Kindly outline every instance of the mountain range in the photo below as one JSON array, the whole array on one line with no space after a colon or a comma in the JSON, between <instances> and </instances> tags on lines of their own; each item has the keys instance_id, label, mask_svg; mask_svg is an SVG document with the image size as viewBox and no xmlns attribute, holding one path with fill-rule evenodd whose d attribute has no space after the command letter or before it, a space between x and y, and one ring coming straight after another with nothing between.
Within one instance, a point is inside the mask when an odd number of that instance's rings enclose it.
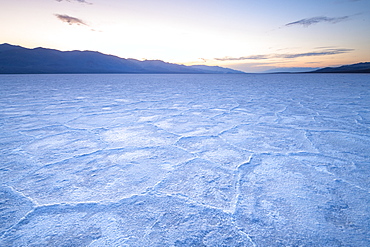
<instances>
[{"instance_id":1,"label":"mountain range","mask_svg":"<svg viewBox=\"0 0 370 247\"><path fill-rule=\"evenodd\" d=\"M0 45L0 74L64 74L75 73L79 74L86 73L134 73L143 74L147 73L172 74L240 74L245 72L217 66L196 65L188 66L177 64L169 63L159 60L146 60L142 61L134 59L127 59L92 51L62 51L38 47L33 49L26 48L5 43ZM330 67L310 71L300 72L303 73L370 73L370 62L364 62L350 65L346 65L334 68ZM277 73L295 73L291 71L287 72L281 71ZM277 72L273 70L268 72Z\"/></svg>"},{"instance_id":2,"label":"mountain range","mask_svg":"<svg viewBox=\"0 0 370 247\"><path fill-rule=\"evenodd\" d=\"M320 69L310 72L311 73L370 73L370 62L366 62L362 63L358 63L350 65L346 65L332 68L333 67L328 67Z\"/></svg>"},{"instance_id":3,"label":"mountain range","mask_svg":"<svg viewBox=\"0 0 370 247\"><path fill-rule=\"evenodd\" d=\"M93 51L62 51L44 48L38 48L30 49L18 46L7 44L0 44L0 74L38 74L89 73L138 73L142 74L146 73L193 74L235 74L244 72L231 69L214 66L197 65L189 66L169 63L159 60L146 60L142 61L134 59L126 59Z\"/></svg>"}]
</instances>

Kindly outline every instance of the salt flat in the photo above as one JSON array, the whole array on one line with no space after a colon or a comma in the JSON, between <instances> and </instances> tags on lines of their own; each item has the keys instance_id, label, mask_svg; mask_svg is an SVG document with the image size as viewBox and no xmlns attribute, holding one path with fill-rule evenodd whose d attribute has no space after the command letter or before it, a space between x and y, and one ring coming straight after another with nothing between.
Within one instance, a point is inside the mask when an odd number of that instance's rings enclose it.
<instances>
[{"instance_id":1,"label":"salt flat","mask_svg":"<svg viewBox=\"0 0 370 247\"><path fill-rule=\"evenodd\" d=\"M365 74L297 74L293 75L0 75L0 82L0 246L340 246L370 246L370 76Z\"/></svg>"}]
</instances>

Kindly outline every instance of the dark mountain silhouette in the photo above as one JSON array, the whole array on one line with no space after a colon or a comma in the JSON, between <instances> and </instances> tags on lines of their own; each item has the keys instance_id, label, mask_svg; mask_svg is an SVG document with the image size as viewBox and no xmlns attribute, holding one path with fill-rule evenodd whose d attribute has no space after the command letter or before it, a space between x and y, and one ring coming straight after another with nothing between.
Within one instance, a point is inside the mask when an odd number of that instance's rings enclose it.
<instances>
[{"instance_id":1,"label":"dark mountain silhouette","mask_svg":"<svg viewBox=\"0 0 370 247\"><path fill-rule=\"evenodd\" d=\"M331 67L324 68L309 72L310 73L370 73L370 62L366 62L362 63L359 63L350 65L346 65L338 67L333 68Z\"/></svg>"},{"instance_id":2,"label":"dark mountain silhouette","mask_svg":"<svg viewBox=\"0 0 370 247\"><path fill-rule=\"evenodd\" d=\"M0 44L0 74L31 74L76 73L154 73L187 74L201 74L210 73L214 74L239 73L244 73L244 72L216 66L190 66L168 63L158 60L149 60L141 61L134 59L126 59L111 55L103 54L99 52L89 51L64 51L42 48L29 49L24 47L7 44Z\"/></svg>"}]
</instances>

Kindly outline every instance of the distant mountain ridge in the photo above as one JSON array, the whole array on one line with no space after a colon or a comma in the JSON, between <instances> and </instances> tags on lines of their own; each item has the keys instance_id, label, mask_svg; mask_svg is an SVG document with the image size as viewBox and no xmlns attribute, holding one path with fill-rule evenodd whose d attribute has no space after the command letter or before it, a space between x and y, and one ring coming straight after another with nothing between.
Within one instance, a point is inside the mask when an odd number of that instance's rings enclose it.
<instances>
[{"instance_id":1,"label":"distant mountain ridge","mask_svg":"<svg viewBox=\"0 0 370 247\"><path fill-rule=\"evenodd\" d=\"M362 63L358 63L350 65L346 65L338 67L332 68L333 67L328 67L316 70L307 73L370 73L370 62L364 62Z\"/></svg>"},{"instance_id":2,"label":"distant mountain ridge","mask_svg":"<svg viewBox=\"0 0 370 247\"><path fill-rule=\"evenodd\" d=\"M240 74L245 72L214 66L210 66L200 65L188 66L170 63L159 60L146 60L142 61L134 59L127 59L92 51L62 51L44 48L38 48L30 49L18 46L7 44L0 44L0 74L50 74L87 73L134 73L143 74L147 73L174 74Z\"/></svg>"}]
</instances>

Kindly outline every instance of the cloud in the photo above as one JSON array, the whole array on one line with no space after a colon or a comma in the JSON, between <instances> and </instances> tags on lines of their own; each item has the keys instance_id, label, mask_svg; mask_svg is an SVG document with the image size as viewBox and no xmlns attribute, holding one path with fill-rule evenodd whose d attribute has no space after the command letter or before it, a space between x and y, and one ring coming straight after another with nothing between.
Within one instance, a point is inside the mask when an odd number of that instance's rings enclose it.
<instances>
[{"instance_id":1,"label":"cloud","mask_svg":"<svg viewBox=\"0 0 370 247\"><path fill-rule=\"evenodd\" d=\"M256 55L240 57L233 57L215 58L215 60L220 61L232 61L251 60L260 60L278 58L294 59L295 58L306 57L321 56L334 55L346 53L353 51L353 49L337 48L330 48L319 51L317 51L302 53L290 53L278 54Z\"/></svg>"},{"instance_id":2,"label":"cloud","mask_svg":"<svg viewBox=\"0 0 370 247\"><path fill-rule=\"evenodd\" d=\"M69 24L70 25L76 24L77 25L83 25L88 26L85 22L78 18L72 17L67 15L55 14L56 17L60 20Z\"/></svg>"},{"instance_id":3,"label":"cloud","mask_svg":"<svg viewBox=\"0 0 370 247\"><path fill-rule=\"evenodd\" d=\"M331 17L322 16L318 16L318 17L303 19L293 22L289 23L284 26L286 26L303 25L301 26L307 27L311 25L323 22L328 22L334 24L343 21L347 20L349 17L350 16L335 17L331 18Z\"/></svg>"},{"instance_id":4,"label":"cloud","mask_svg":"<svg viewBox=\"0 0 370 247\"><path fill-rule=\"evenodd\" d=\"M250 56L240 57L235 58L231 57L217 58L215 58L215 60L222 61L231 61L248 60L257 60L268 59L269 57L269 55L254 55Z\"/></svg>"},{"instance_id":5,"label":"cloud","mask_svg":"<svg viewBox=\"0 0 370 247\"><path fill-rule=\"evenodd\" d=\"M326 49L326 50L315 52L300 53L292 54L282 54L276 55L277 58L281 57L282 58L290 58L307 57L316 56L335 55L340 54L347 53L353 50L354 49Z\"/></svg>"},{"instance_id":6,"label":"cloud","mask_svg":"<svg viewBox=\"0 0 370 247\"><path fill-rule=\"evenodd\" d=\"M87 2L84 0L73 0L72 1L75 1L82 3L89 4L93 4L88 2ZM56 1L60 2L65 1L71 2L71 1L72 0L56 0Z\"/></svg>"}]
</instances>

